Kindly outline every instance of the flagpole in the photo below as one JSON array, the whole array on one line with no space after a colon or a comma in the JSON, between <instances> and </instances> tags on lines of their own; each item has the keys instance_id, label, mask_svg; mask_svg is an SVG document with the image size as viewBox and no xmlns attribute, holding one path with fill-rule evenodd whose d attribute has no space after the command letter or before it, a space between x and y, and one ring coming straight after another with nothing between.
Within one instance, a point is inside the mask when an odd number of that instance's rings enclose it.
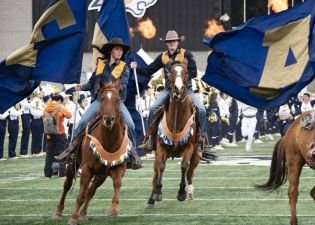
<instances>
[{"instance_id":1,"label":"flagpole","mask_svg":"<svg viewBox=\"0 0 315 225\"><path fill-rule=\"evenodd\" d=\"M243 21L245 24L246 20L246 0L244 0L243 3Z\"/></svg>"},{"instance_id":2,"label":"flagpole","mask_svg":"<svg viewBox=\"0 0 315 225\"><path fill-rule=\"evenodd\" d=\"M73 140L73 136L76 123L77 112L78 108L78 100L79 92L77 91L74 92L75 99L73 99L75 104L74 117L73 125L71 133L71 135L70 144Z\"/></svg>"},{"instance_id":3,"label":"flagpole","mask_svg":"<svg viewBox=\"0 0 315 225\"><path fill-rule=\"evenodd\" d=\"M137 91L137 95L140 99L140 93L138 84L138 80L137 75L136 68L132 68L134 69L134 73L136 86ZM140 114L142 126L143 131L143 135L146 136L146 132L144 124L144 120L141 112L139 112Z\"/></svg>"}]
</instances>

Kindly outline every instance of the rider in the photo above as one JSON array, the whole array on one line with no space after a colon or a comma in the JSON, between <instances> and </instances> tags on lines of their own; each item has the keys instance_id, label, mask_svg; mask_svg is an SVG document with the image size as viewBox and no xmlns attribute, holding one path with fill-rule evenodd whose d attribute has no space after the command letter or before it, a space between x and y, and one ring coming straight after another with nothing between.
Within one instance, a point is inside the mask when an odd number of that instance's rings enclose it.
<instances>
[{"instance_id":1,"label":"rider","mask_svg":"<svg viewBox=\"0 0 315 225\"><path fill-rule=\"evenodd\" d=\"M131 116L124 103L127 93L127 85L129 78L129 69L127 65L123 60L125 55L129 49L129 46L123 44L123 41L119 38L114 38L108 43L104 44L100 50L97 46L93 46L101 52L104 56L98 59L96 69L89 80L87 84L77 84L73 89L73 91L91 91L91 104L82 116L73 134L73 141L64 152L59 155L56 159L62 162L66 162L69 158L68 156L76 150L81 141L83 136L84 130L97 112L100 106L100 101L99 97L100 81L108 82L120 80L121 84L120 89L120 111L125 122L128 128L128 133L133 145L133 147L129 155L127 166L128 168L137 169L142 168L141 160L135 150L136 145L135 130L135 126Z\"/></svg>"},{"instance_id":2,"label":"rider","mask_svg":"<svg viewBox=\"0 0 315 225\"><path fill-rule=\"evenodd\" d=\"M154 120L154 114L159 107L166 104L169 98L170 92L170 87L167 74L169 73L173 62L182 62L187 64L188 74L189 74L188 93L191 97L193 103L197 109L198 113L199 123L201 129L200 134L200 140L203 144L204 138L207 134L206 122L206 111L204 106L196 94L193 93L192 88L192 84L191 79L197 77L197 68L195 59L192 53L185 49L178 47L180 42L184 40L183 36L179 37L175 30L171 30L167 32L165 39L159 39L165 43L167 47L167 51L159 54L153 62L145 68L137 68L137 63L132 61L131 68L136 68L139 72L150 76L163 67L164 71L164 75L166 79L165 89L162 91L154 103L152 104L147 122L149 128ZM150 150L152 145L150 141L152 137L145 137L145 143L139 146L139 148Z\"/></svg>"}]
</instances>

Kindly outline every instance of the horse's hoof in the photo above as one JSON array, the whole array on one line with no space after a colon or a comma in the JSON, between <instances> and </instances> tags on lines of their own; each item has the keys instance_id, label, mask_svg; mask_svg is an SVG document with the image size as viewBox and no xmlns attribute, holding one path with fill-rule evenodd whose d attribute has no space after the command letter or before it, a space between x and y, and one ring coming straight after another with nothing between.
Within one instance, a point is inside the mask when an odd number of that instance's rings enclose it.
<instances>
[{"instance_id":1,"label":"horse's hoof","mask_svg":"<svg viewBox=\"0 0 315 225\"><path fill-rule=\"evenodd\" d=\"M162 201L162 194L153 194L152 199L155 201Z\"/></svg>"},{"instance_id":2,"label":"horse's hoof","mask_svg":"<svg viewBox=\"0 0 315 225\"><path fill-rule=\"evenodd\" d=\"M154 204L147 204L146 207L146 209L153 209L154 208Z\"/></svg>"},{"instance_id":3,"label":"horse's hoof","mask_svg":"<svg viewBox=\"0 0 315 225\"><path fill-rule=\"evenodd\" d=\"M111 210L110 212L109 210L108 217L114 218L118 217L118 212L115 210Z\"/></svg>"},{"instance_id":4,"label":"horse's hoof","mask_svg":"<svg viewBox=\"0 0 315 225\"><path fill-rule=\"evenodd\" d=\"M52 219L59 219L61 217L61 213L60 212L56 212L52 215Z\"/></svg>"},{"instance_id":5,"label":"horse's hoof","mask_svg":"<svg viewBox=\"0 0 315 225\"><path fill-rule=\"evenodd\" d=\"M186 199L189 200L193 200L193 194L190 193L186 195Z\"/></svg>"},{"instance_id":6,"label":"horse's hoof","mask_svg":"<svg viewBox=\"0 0 315 225\"><path fill-rule=\"evenodd\" d=\"M67 224L68 225L78 225L79 224L77 219L74 219L70 218Z\"/></svg>"},{"instance_id":7,"label":"horse's hoof","mask_svg":"<svg viewBox=\"0 0 315 225\"><path fill-rule=\"evenodd\" d=\"M179 194L178 193L177 198L178 201L182 201L186 200L186 194Z\"/></svg>"},{"instance_id":8,"label":"horse's hoof","mask_svg":"<svg viewBox=\"0 0 315 225\"><path fill-rule=\"evenodd\" d=\"M79 220L81 221L85 221L89 220L88 216L86 215L80 215Z\"/></svg>"}]
</instances>

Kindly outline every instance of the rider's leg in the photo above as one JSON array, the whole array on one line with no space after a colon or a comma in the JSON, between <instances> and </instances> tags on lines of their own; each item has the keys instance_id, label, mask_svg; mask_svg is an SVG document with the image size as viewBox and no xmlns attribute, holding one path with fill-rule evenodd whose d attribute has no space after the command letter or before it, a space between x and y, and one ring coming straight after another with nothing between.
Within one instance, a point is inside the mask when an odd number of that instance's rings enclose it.
<instances>
[{"instance_id":1,"label":"rider's leg","mask_svg":"<svg viewBox=\"0 0 315 225\"><path fill-rule=\"evenodd\" d=\"M199 123L201 131L201 135L204 136L208 135L207 134L207 130L206 115L206 111L205 107L198 96L190 90L189 90L188 94L191 96L192 100L193 103L197 110L198 114Z\"/></svg>"},{"instance_id":2,"label":"rider's leg","mask_svg":"<svg viewBox=\"0 0 315 225\"><path fill-rule=\"evenodd\" d=\"M150 109L149 115L147 121L147 129L149 130L153 121L154 121L155 117L154 113L162 106L166 104L169 98L170 92L168 89L164 89L164 90L160 92L160 94L151 106ZM139 148L147 150L152 150L151 134L146 136L142 145L138 146Z\"/></svg>"},{"instance_id":3,"label":"rider's leg","mask_svg":"<svg viewBox=\"0 0 315 225\"><path fill-rule=\"evenodd\" d=\"M139 169L142 168L142 163L140 158L137 153L136 148L137 144L136 146L135 128L135 125L129 112L124 103L120 103L120 111L124 120L125 123L128 128L128 134L132 142L132 147L128 155L129 155L129 163L127 163L127 168L135 169Z\"/></svg>"},{"instance_id":4,"label":"rider's leg","mask_svg":"<svg viewBox=\"0 0 315 225\"><path fill-rule=\"evenodd\" d=\"M197 94L193 93L193 91L189 90L188 93L190 97L191 95L192 101L197 110L199 123L200 128L200 132L199 139L197 145L198 149L203 152L206 138L207 136L207 130L206 115L206 111L205 107L201 101Z\"/></svg>"},{"instance_id":5,"label":"rider's leg","mask_svg":"<svg viewBox=\"0 0 315 225\"><path fill-rule=\"evenodd\" d=\"M80 143L83 136L84 135L78 135L86 128L88 124L93 118L95 114L98 110L100 106L100 103L98 99L95 99L88 108L86 112L82 115L78 124L78 125L74 131L73 136L73 140L69 145L59 156L55 157L58 161L65 163L67 161L68 157L77 147Z\"/></svg>"}]
</instances>

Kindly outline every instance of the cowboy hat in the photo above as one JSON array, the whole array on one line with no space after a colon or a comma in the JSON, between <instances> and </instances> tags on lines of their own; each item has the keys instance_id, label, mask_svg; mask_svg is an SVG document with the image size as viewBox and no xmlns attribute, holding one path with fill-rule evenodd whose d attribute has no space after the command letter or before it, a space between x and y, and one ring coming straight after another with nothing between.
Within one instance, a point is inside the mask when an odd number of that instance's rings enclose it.
<instances>
[{"instance_id":1,"label":"cowboy hat","mask_svg":"<svg viewBox=\"0 0 315 225\"><path fill-rule=\"evenodd\" d=\"M171 30L167 32L166 37L165 39L160 38L160 40L164 42L173 41L183 41L185 37L183 36L179 37L176 31L175 30Z\"/></svg>"},{"instance_id":2,"label":"cowboy hat","mask_svg":"<svg viewBox=\"0 0 315 225\"><path fill-rule=\"evenodd\" d=\"M114 38L109 42L107 43L102 46L101 51L103 54L106 53L110 52L115 46L119 46L123 48L123 54L125 55L129 49L130 47L124 44L123 43L122 39L120 38Z\"/></svg>"}]
</instances>

